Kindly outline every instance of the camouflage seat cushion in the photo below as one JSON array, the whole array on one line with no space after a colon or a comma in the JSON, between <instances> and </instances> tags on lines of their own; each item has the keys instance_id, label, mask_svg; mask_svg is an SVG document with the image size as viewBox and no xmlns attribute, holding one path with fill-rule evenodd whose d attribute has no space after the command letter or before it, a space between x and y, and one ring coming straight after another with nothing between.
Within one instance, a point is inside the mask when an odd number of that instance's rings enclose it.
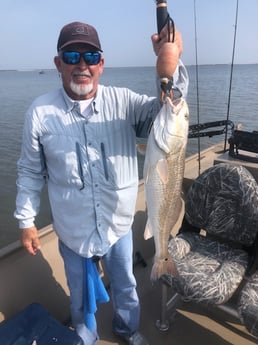
<instances>
[{"instance_id":1,"label":"camouflage seat cushion","mask_svg":"<svg viewBox=\"0 0 258 345\"><path fill-rule=\"evenodd\" d=\"M241 318L246 327L250 333L257 337L258 337L258 272L257 272L247 279L246 283L240 293L238 307L238 311Z\"/></svg>"},{"instance_id":2,"label":"camouflage seat cushion","mask_svg":"<svg viewBox=\"0 0 258 345\"><path fill-rule=\"evenodd\" d=\"M214 166L203 172L194 182L191 186L187 195L185 208L186 207L185 215L188 223L207 232L223 239L247 246L252 245L256 239L258 228L258 187L254 178L248 170L242 166L239 166L223 163Z\"/></svg>"},{"instance_id":3,"label":"camouflage seat cushion","mask_svg":"<svg viewBox=\"0 0 258 345\"><path fill-rule=\"evenodd\" d=\"M249 262L247 251L241 248L251 248L257 239L258 225L258 187L254 178L243 166L221 163L206 170L194 181L190 188L185 201L185 220L179 234L169 242L169 252L175 261L180 275L172 278L172 284L185 300L215 304L225 303L234 293L245 275ZM207 237L200 235L200 229L205 230Z\"/></svg>"},{"instance_id":4,"label":"camouflage seat cushion","mask_svg":"<svg viewBox=\"0 0 258 345\"><path fill-rule=\"evenodd\" d=\"M210 240L201 235L194 233L184 233L169 241L169 252L176 264L179 273L179 277L172 277L172 284L178 293L182 296L184 300L189 301L201 302L211 304L222 304L228 301L233 295L243 278L247 267L248 260L248 256L246 252L240 249L233 249L225 244Z\"/></svg>"}]
</instances>

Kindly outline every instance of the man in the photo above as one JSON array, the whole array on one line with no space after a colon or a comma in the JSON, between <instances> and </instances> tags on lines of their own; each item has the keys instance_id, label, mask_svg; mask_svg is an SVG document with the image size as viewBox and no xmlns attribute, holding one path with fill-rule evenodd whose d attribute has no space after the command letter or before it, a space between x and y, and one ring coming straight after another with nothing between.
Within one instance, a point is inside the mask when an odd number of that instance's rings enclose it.
<instances>
[{"instance_id":1,"label":"man","mask_svg":"<svg viewBox=\"0 0 258 345\"><path fill-rule=\"evenodd\" d=\"M33 102L26 115L25 120L21 155L18 162L17 197L15 217L19 220L22 243L29 253L35 255L40 248L37 230L33 222L39 210L41 190L47 179L54 228L59 238L59 248L64 261L68 285L70 290L72 323L86 345L96 344L98 340L97 329L91 330L86 327L83 314L84 286L84 259L96 256L102 257L110 279L114 308L113 331L129 344L140 345L148 345L147 341L139 332L140 309L132 267L132 226L138 183L138 175L135 137L147 137L152 122L162 105L159 99L137 94L125 88L106 87L99 84L99 78L103 71L104 63L100 41L95 28L85 23L73 22L63 27L58 38L57 49L58 54L54 59L56 67L61 76L63 87L40 97ZM184 66L180 63L174 75L175 97L186 95L188 79ZM166 30L159 35L152 35L154 50L158 55L160 47L168 40ZM175 41L181 51L181 35L176 31Z\"/></svg>"}]
</instances>

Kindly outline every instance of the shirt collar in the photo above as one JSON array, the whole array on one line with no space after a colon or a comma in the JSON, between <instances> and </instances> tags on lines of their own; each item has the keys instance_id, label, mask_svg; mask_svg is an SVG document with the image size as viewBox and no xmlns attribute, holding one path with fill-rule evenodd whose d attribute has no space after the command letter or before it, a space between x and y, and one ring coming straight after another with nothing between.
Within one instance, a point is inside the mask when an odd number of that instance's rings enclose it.
<instances>
[{"instance_id":1,"label":"shirt collar","mask_svg":"<svg viewBox=\"0 0 258 345\"><path fill-rule=\"evenodd\" d=\"M62 92L65 103L67 107L66 111L67 113L72 111L73 110L78 107L78 101L71 99L67 94L64 88L62 88ZM98 85L98 88L95 96L93 100L92 105L94 113L99 113L100 107L100 102L102 91L103 86L102 85Z\"/></svg>"}]
</instances>

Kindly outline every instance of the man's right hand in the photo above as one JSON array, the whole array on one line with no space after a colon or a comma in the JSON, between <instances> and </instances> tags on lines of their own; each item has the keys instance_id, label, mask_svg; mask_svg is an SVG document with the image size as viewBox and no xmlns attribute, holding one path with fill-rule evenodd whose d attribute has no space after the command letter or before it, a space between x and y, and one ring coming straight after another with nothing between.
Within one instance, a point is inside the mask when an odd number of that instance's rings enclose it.
<instances>
[{"instance_id":1,"label":"man's right hand","mask_svg":"<svg viewBox=\"0 0 258 345\"><path fill-rule=\"evenodd\" d=\"M37 251L41 248L39 239L38 234L37 228L34 225L33 227L21 229L21 243L23 246L28 252L29 253L33 255L36 255Z\"/></svg>"},{"instance_id":2,"label":"man's right hand","mask_svg":"<svg viewBox=\"0 0 258 345\"><path fill-rule=\"evenodd\" d=\"M159 54L159 52L163 45L168 42L172 42L172 27L170 32L168 32L167 25L165 25L160 34L153 34L151 37L152 42L153 46L153 49L157 57ZM178 56L180 57L182 53L183 49L183 45L182 36L180 32L175 28L174 44L177 46L178 50Z\"/></svg>"}]
</instances>

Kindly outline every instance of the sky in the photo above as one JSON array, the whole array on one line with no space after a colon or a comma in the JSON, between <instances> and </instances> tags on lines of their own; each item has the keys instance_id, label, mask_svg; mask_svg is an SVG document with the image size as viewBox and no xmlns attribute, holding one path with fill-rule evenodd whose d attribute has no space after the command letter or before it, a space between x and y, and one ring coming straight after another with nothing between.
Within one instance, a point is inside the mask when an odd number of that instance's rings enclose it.
<instances>
[{"instance_id":1,"label":"sky","mask_svg":"<svg viewBox=\"0 0 258 345\"><path fill-rule=\"evenodd\" d=\"M58 0L0 0L1 7L0 14L0 44L1 48L0 69L19 69L17 70L55 68L53 58L56 54L56 43L61 28L66 24L73 21L82 21L95 26L99 34L105 59L105 66L110 67L143 66L154 66L156 61L151 42L151 34L156 33L156 5L154 0L78 0L74 1ZM176 25L182 34L184 50L182 55L182 59L186 65L197 64L210 64L231 63L232 57L237 0L168 0L168 10ZM235 54L235 63L258 63L258 27L257 23L258 5L258 0L239 0L239 7ZM197 35L195 37L194 2L196 6L196 27ZM195 53L197 49L197 58Z\"/></svg>"}]
</instances>

